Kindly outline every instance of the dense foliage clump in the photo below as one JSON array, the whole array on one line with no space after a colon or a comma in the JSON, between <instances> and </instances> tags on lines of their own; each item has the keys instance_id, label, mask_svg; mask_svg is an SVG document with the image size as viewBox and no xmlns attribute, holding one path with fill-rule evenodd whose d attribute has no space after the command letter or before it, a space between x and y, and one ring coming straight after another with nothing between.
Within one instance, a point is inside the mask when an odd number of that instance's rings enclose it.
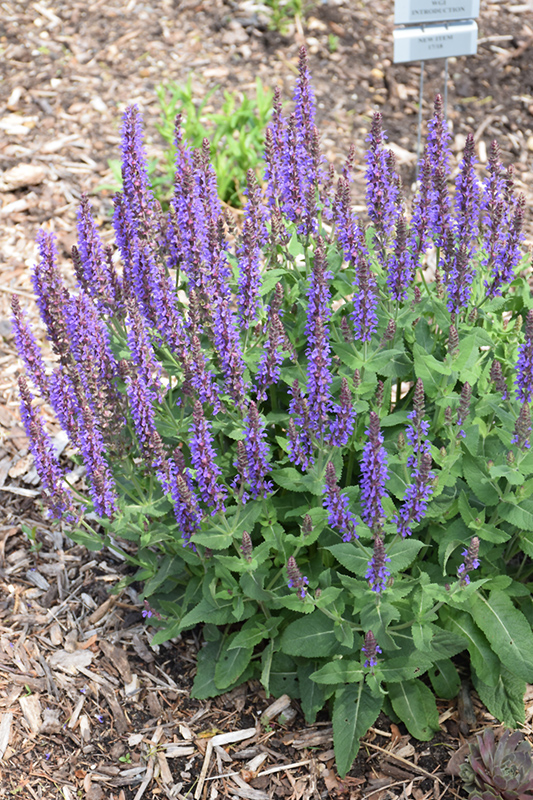
<instances>
[{"instance_id":1,"label":"dense foliage clump","mask_svg":"<svg viewBox=\"0 0 533 800\"><path fill-rule=\"evenodd\" d=\"M468 137L453 193L449 184L449 134L438 97L420 169L421 180L409 213L377 113L369 135L367 162L367 228L352 212L350 194L353 151L338 179L322 158L306 54L302 49L292 113L284 117L279 91L265 138L265 187L250 172L242 229L222 210L207 142L192 150L177 121L174 189L168 213L163 213L148 181L140 115L134 106L126 111L122 133L122 192L115 197L116 250L104 247L85 197L79 211L79 244L72 250L79 290L69 294L58 269L53 234L41 232L33 283L56 361L45 365L16 297L13 304L15 337L30 380L21 378L22 413L51 515L68 521L70 537L91 547L121 547L144 587L145 614L157 628L155 645L201 623L205 638L193 691L197 698L213 697L254 676L268 692L298 697L308 722L330 703L339 771L349 770L361 738L383 708L419 739L429 739L438 728L437 698L454 698L461 683L453 656L467 654L474 686L491 713L511 726L523 720L525 681L533 681L533 456L530 446L533 381L533 305L521 252L524 199L514 191L512 170L503 168L496 143L491 146L486 178L477 177L473 137ZM85 466L89 499L76 497L64 478L33 397L35 392L51 405ZM101 521L100 537L85 523L84 510L92 510Z\"/></svg>"}]
</instances>

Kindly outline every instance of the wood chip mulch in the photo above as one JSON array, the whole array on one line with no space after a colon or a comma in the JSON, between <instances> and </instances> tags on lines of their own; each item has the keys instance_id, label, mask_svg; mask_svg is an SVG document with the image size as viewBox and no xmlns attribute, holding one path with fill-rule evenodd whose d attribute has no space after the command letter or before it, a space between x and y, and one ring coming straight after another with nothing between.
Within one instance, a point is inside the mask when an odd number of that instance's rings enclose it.
<instances>
[{"instance_id":1,"label":"wood chip mulch","mask_svg":"<svg viewBox=\"0 0 533 800\"><path fill-rule=\"evenodd\" d=\"M194 632L158 648L150 648L151 633L133 586L117 595L108 593L126 569L112 552L92 553L70 541L67 531L45 522L39 504L39 482L18 413L16 381L20 368L10 330L10 299L15 291L28 310L49 359L44 330L38 319L30 276L35 257L34 237L40 226L55 230L69 283L75 285L68 257L76 238L76 208L82 192L88 192L107 241L111 242L111 192L96 188L113 180L107 160L118 157L120 118L126 104L137 102L146 117L148 155L160 156L164 147L155 127L158 117L155 87L162 82L191 80L198 101L217 86L206 110L219 110L225 88L249 95L258 75L265 86L282 85L285 98L291 95L300 44L307 44L316 92L323 147L328 159L341 164L352 140L356 142L356 210L363 211L365 140L373 111L381 109L406 187L414 180L419 64L392 66L392 3L387 0L308 2L304 19L297 18L283 34L270 30L261 2L224 0L85 0L21 2L6 0L1 5L0 192L0 797L29 799L140 800L144 798L231 798L308 800L317 798L438 800L462 796L459 779L444 771L452 755L451 773L456 772L470 730L495 722L465 685L463 702L439 703L441 731L430 743L414 742L402 727L381 716L364 740L354 767L343 781L335 773L331 726L325 714L315 726L306 727L298 704L286 697L274 703L255 682L208 702L189 698L200 643ZM467 131L474 131L482 165L492 138L500 140L504 163L515 163L518 188L527 196L526 244L533 244L533 8L530 3L481 0L479 55L450 62L449 104L454 152L458 161ZM424 118L430 117L433 96L442 89L442 63L427 63ZM44 407L58 451L69 452L65 437ZM526 696L526 731L533 734L533 687ZM82 473L72 472L71 480L83 486Z\"/></svg>"}]
</instances>

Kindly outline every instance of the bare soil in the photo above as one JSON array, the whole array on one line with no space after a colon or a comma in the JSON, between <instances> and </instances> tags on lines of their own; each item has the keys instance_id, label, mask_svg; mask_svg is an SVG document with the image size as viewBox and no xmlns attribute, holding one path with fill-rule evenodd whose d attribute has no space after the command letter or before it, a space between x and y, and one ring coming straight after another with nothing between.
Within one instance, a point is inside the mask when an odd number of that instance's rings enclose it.
<instances>
[{"instance_id":1,"label":"bare soil","mask_svg":"<svg viewBox=\"0 0 533 800\"><path fill-rule=\"evenodd\" d=\"M257 1L125 0L6 2L1 3L0 167L0 481L0 789L3 797L132 800L144 798L336 798L449 798L462 796L459 781L444 768L474 729L494 722L466 684L462 702L440 702L441 733L431 742L419 743L383 715L366 737L351 773L342 782L335 772L330 724L326 716L307 729L297 703L290 704L296 716L288 723L261 724L271 702L256 682L207 703L189 698L200 642L194 632L153 651L134 588L112 597L108 593L125 568L110 552L93 553L73 544L64 531L50 526L41 515L38 480L17 411L16 379L20 369L10 331L10 299L15 291L26 302L41 341L45 335L37 317L30 278L35 235L40 226L56 230L66 271L71 246L76 240L76 207L82 192L89 192L108 241L112 239L109 222L110 193L96 188L111 181L108 159L117 157L121 114L126 105L136 101L145 115L149 155L162 154L155 86L166 81L191 79L198 102L217 85L208 109L219 110L224 88L246 95L254 91L256 75L267 86L281 85L288 98L294 83L299 46L307 44L317 99L323 147L328 159L341 164L351 142L356 145L355 209L363 208L365 139L374 110L381 110L407 190L414 180L420 64L392 65L392 2L343 0L306 4L305 15L291 23L283 34L269 29L265 9ZM450 60L448 111L457 159L468 131L474 132L482 169L491 139L499 139L505 163L515 163L518 188L527 196L526 244L533 246L533 2L481 2L478 56ZM428 119L435 94L443 91L443 63L426 63L423 113ZM526 695L526 729L532 734L533 690ZM228 744L223 735L248 731L249 737ZM64 446L58 426L51 419L51 430ZM471 700L476 722L464 712Z\"/></svg>"}]
</instances>

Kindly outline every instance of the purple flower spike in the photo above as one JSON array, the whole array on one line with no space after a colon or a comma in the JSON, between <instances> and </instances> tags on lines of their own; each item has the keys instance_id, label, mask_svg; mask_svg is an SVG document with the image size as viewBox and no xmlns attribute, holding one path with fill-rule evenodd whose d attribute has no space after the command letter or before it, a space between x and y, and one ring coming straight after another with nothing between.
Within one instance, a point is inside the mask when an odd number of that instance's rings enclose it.
<instances>
[{"instance_id":1,"label":"purple flower spike","mask_svg":"<svg viewBox=\"0 0 533 800\"><path fill-rule=\"evenodd\" d=\"M193 488L193 482L189 470L185 468L181 451L177 450L174 454L174 459L169 461L169 488L174 504L174 512L185 546L190 544L191 538L200 527L202 516L199 506L199 500Z\"/></svg>"},{"instance_id":2,"label":"purple flower spike","mask_svg":"<svg viewBox=\"0 0 533 800\"><path fill-rule=\"evenodd\" d=\"M377 666L377 655L382 653L382 650L377 643L373 633L370 629L365 635L364 645L361 649L366 656L366 659L363 667L371 669L373 674L375 666Z\"/></svg>"},{"instance_id":3,"label":"purple flower spike","mask_svg":"<svg viewBox=\"0 0 533 800\"><path fill-rule=\"evenodd\" d=\"M292 396L289 407L289 411L290 417L288 425L288 454L291 461L306 470L314 463L312 438L309 411L306 399L303 397L297 380L295 380L289 392Z\"/></svg>"},{"instance_id":4,"label":"purple flower spike","mask_svg":"<svg viewBox=\"0 0 533 800\"><path fill-rule=\"evenodd\" d=\"M356 290L354 296L352 318L354 325L355 338L363 342L371 342L372 335L379 325L376 310L379 300L375 276L370 266L366 248L358 250L355 260L355 280L354 285Z\"/></svg>"},{"instance_id":5,"label":"purple flower spike","mask_svg":"<svg viewBox=\"0 0 533 800\"><path fill-rule=\"evenodd\" d=\"M37 411L32 402L33 398L28 388L25 377L21 376L19 380L19 388L21 400L21 415L25 430L29 440L29 445L35 461L35 466L40 477L45 494L45 500L52 516L59 519L66 515L66 518L70 520L74 519L74 508L72 496L68 488L63 485L63 475L51 441L45 429L41 414Z\"/></svg>"},{"instance_id":6,"label":"purple flower spike","mask_svg":"<svg viewBox=\"0 0 533 800\"><path fill-rule=\"evenodd\" d=\"M113 476L104 455L106 450L105 443L96 418L89 404L82 407L79 421L80 429L80 447L89 480L91 497L97 514L113 519L118 509L118 505Z\"/></svg>"},{"instance_id":7,"label":"purple flower spike","mask_svg":"<svg viewBox=\"0 0 533 800\"><path fill-rule=\"evenodd\" d=\"M446 280L448 293L447 307L450 312L457 314L467 306L471 295L471 285L476 274L476 270L473 267L472 252L468 247L466 243L462 242L453 254L451 258L447 260Z\"/></svg>"},{"instance_id":8,"label":"purple flower spike","mask_svg":"<svg viewBox=\"0 0 533 800\"><path fill-rule=\"evenodd\" d=\"M372 559L368 563L368 569L364 576L369 582L370 588L375 592L379 594L385 590L388 577L391 575L390 571L386 565L391 559L387 557L383 541L379 534L374 537L374 546Z\"/></svg>"},{"instance_id":9,"label":"purple flower spike","mask_svg":"<svg viewBox=\"0 0 533 800\"><path fill-rule=\"evenodd\" d=\"M413 279L412 255L407 248L407 228L405 219L402 214L398 219L396 226L396 237L394 248L387 261L387 268L388 272L387 285L393 299L400 302L406 299L407 295L407 290Z\"/></svg>"},{"instance_id":10,"label":"purple flower spike","mask_svg":"<svg viewBox=\"0 0 533 800\"><path fill-rule=\"evenodd\" d=\"M303 576L302 575L297 565L295 558L292 555L288 560L286 568L287 569L288 583L288 588L294 588L298 590L298 595L303 599L305 598L307 591L306 587L309 582L308 578Z\"/></svg>"},{"instance_id":11,"label":"purple flower spike","mask_svg":"<svg viewBox=\"0 0 533 800\"><path fill-rule=\"evenodd\" d=\"M385 482L388 478L387 465L387 454L383 446L384 437L380 429L379 416L374 412L370 412L370 421L369 426L365 433L368 437L368 442L364 445L361 467L362 478L361 483L361 498L362 511L361 516L370 528L379 530L384 513L381 500L387 493L385 487Z\"/></svg>"},{"instance_id":12,"label":"purple flower spike","mask_svg":"<svg viewBox=\"0 0 533 800\"><path fill-rule=\"evenodd\" d=\"M525 401L522 405L517 421L516 421L511 442L518 445L519 449L524 451L530 448L531 420L531 414L529 404Z\"/></svg>"},{"instance_id":13,"label":"purple flower spike","mask_svg":"<svg viewBox=\"0 0 533 800\"><path fill-rule=\"evenodd\" d=\"M269 454L269 449L264 439L266 435L265 430L265 425L260 419L256 404L252 401L249 406L248 412L245 421L246 479L250 488L250 493L253 498L265 497L272 492L273 486L271 481L264 480L269 471L271 466L268 460Z\"/></svg>"},{"instance_id":14,"label":"purple flower spike","mask_svg":"<svg viewBox=\"0 0 533 800\"><path fill-rule=\"evenodd\" d=\"M267 240L268 234L265 224L266 210L262 203L261 190L257 182L254 172L250 169L247 174L248 190L247 188L248 200L246 204L242 234L242 243L238 250L239 286L239 292L237 300L240 316L246 327L256 319L259 306L259 294L261 286L261 276L260 269L261 249Z\"/></svg>"},{"instance_id":15,"label":"purple flower spike","mask_svg":"<svg viewBox=\"0 0 533 800\"><path fill-rule=\"evenodd\" d=\"M245 367L235 316L232 311L229 302L223 298L218 301L215 311L214 332L214 343L220 362L225 381L227 392L242 406L247 388L243 378Z\"/></svg>"},{"instance_id":16,"label":"purple flower spike","mask_svg":"<svg viewBox=\"0 0 533 800\"><path fill-rule=\"evenodd\" d=\"M91 212L91 205L86 195L82 194L77 217L78 241L77 251L80 263L81 273L78 277L82 287L86 292L103 304L111 305L115 300L114 278L110 273L110 267L103 243L99 235L97 227Z\"/></svg>"},{"instance_id":17,"label":"purple flower spike","mask_svg":"<svg viewBox=\"0 0 533 800\"><path fill-rule=\"evenodd\" d=\"M69 293L65 287L57 265L57 255L56 240L54 234L40 230L36 237L40 258L34 268L32 279L34 290L37 296L37 303L41 317L46 325L48 337L51 343L53 351L63 360L68 359L69 345L69 339L65 315L65 310L69 301Z\"/></svg>"},{"instance_id":18,"label":"purple flower spike","mask_svg":"<svg viewBox=\"0 0 533 800\"><path fill-rule=\"evenodd\" d=\"M459 567L457 571L461 586L467 586L470 582L469 572L476 569L481 565L478 557L479 551L479 538L475 536L471 538L469 547L461 552L465 560Z\"/></svg>"},{"instance_id":19,"label":"purple flower spike","mask_svg":"<svg viewBox=\"0 0 533 800\"><path fill-rule=\"evenodd\" d=\"M521 403L531 402L533 395L533 309L530 309L527 315L525 329L525 342L519 348L519 355L517 365L517 377L514 383L517 385L516 394Z\"/></svg>"},{"instance_id":20,"label":"purple flower spike","mask_svg":"<svg viewBox=\"0 0 533 800\"><path fill-rule=\"evenodd\" d=\"M267 338L264 345L264 349L256 378L257 396L257 401L266 400L266 389L270 386L278 381L281 373L281 368L284 358L284 352L288 352L294 358L294 351L286 334L281 320L278 314L271 307L267 327Z\"/></svg>"},{"instance_id":21,"label":"purple flower spike","mask_svg":"<svg viewBox=\"0 0 533 800\"><path fill-rule=\"evenodd\" d=\"M16 347L20 357L24 363L29 374L34 384L45 398L47 398L49 390L47 378L40 348L37 343L29 325L25 314L21 309L18 296L16 294L12 296L11 306L13 313L12 324Z\"/></svg>"},{"instance_id":22,"label":"purple flower spike","mask_svg":"<svg viewBox=\"0 0 533 800\"><path fill-rule=\"evenodd\" d=\"M252 542L250 535L247 531L243 531L242 537L242 541L240 549L246 561L250 563L252 560L253 547Z\"/></svg>"},{"instance_id":23,"label":"purple flower spike","mask_svg":"<svg viewBox=\"0 0 533 800\"><path fill-rule=\"evenodd\" d=\"M475 144L473 134L469 133L467 136L459 173L456 182L456 213L457 233L462 244L466 247L471 258L479 232L481 201L481 187L474 168L476 163L475 150Z\"/></svg>"},{"instance_id":24,"label":"purple flower spike","mask_svg":"<svg viewBox=\"0 0 533 800\"><path fill-rule=\"evenodd\" d=\"M213 441L210 431L211 426L205 418L201 403L196 401L193 414L193 423L190 430L192 434L190 443L191 457L193 465L196 471L196 481L199 487L203 501L209 506L214 508L213 513L224 510L224 499L226 495L226 491L223 485L217 482L217 478L222 474L215 461L216 453L213 446Z\"/></svg>"},{"instance_id":25,"label":"purple flower spike","mask_svg":"<svg viewBox=\"0 0 533 800\"><path fill-rule=\"evenodd\" d=\"M331 426L331 431L329 437L329 442L338 447L346 445L353 432L354 428L356 415L347 378L342 378L340 394L340 402L336 409L336 416Z\"/></svg>"},{"instance_id":26,"label":"purple flower spike","mask_svg":"<svg viewBox=\"0 0 533 800\"><path fill-rule=\"evenodd\" d=\"M147 160L143 145L143 127L141 113L136 105L127 108L125 112L121 131L122 169L124 196L133 213L133 221L135 229L139 232L144 228L148 227L150 218L153 214L154 198L149 183L147 168Z\"/></svg>"},{"instance_id":27,"label":"purple flower spike","mask_svg":"<svg viewBox=\"0 0 533 800\"><path fill-rule=\"evenodd\" d=\"M503 375L501 364L498 360L494 359L491 366L490 375L490 379L494 384L497 391L501 393L503 400L509 399L509 394L506 381Z\"/></svg>"},{"instance_id":28,"label":"purple flower spike","mask_svg":"<svg viewBox=\"0 0 533 800\"><path fill-rule=\"evenodd\" d=\"M420 465L411 473L412 483L407 487L399 513L391 519L397 524L398 533L404 538L412 533L412 525L423 518L427 509L427 502L433 492L431 484L435 474L431 471L432 458L430 453L424 453L420 459Z\"/></svg>"},{"instance_id":29,"label":"purple flower spike","mask_svg":"<svg viewBox=\"0 0 533 800\"><path fill-rule=\"evenodd\" d=\"M413 403L413 411L408 414L408 418L411 422L407 427L405 432L407 440L413 448L413 454L408 458L407 465L411 467L418 463L419 459L422 455L430 452L431 444L426 438L429 431L430 423L424 419L425 407L424 388L422 380L418 378L415 388Z\"/></svg>"},{"instance_id":30,"label":"purple flower spike","mask_svg":"<svg viewBox=\"0 0 533 800\"><path fill-rule=\"evenodd\" d=\"M376 112L373 117L370 134L367 138L369 148L366 156L367 166L366 174L367 188L366 197L369 215L375 226L377 233L387 239L391 236L398 217L399 209L399 191L396 177L391 169L392 163L389 157L390 152L384 146L386 136L382 129L382 116L380 112Z\"/></svg>"},{"instance_id":31,"label":"purple flower spike","mask_svg":"<svg viewBox=\"0 0 533 800\"><path fill-rule=\"evenodd\" d=\"M331 461L327 463L326 470L326 483L324 491L324 495L323 506L329 510L328 524L343 534L343 541L348 542L358 537L355 531L357 522L354 516L349 509L349 500L347 496L342 494L338 486L334 466Z\"/></svg>"}]
</instances>

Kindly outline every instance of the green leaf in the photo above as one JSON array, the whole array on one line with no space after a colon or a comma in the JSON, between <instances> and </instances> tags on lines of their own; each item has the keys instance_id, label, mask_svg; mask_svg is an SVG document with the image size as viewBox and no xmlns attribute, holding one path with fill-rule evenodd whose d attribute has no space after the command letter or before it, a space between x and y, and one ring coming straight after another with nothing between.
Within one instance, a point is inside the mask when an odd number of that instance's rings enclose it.
<instances>
[{"instance_id":1,"label":"green leaf","mask_svg":"<svg viewBox=\"0 0 533 800\"><path fill-rule=\"evenodd\" d=\"M508 669L521 679L529 682L533 681L533 636L529 624L524 616L513 604L511 600L505 592L498 590L492 590L488 600L477 593L471 599L469 610L477 624L486 635L493 649Z\"/></svg>"},{"instance_id":2,"label":"green leaf","mask_svg":"<svg viewBox=\"0 0 533 800\"><path fill-rule=\"evenodd\" d=\"M331 685L347 683L355 683L364 679L364 673L360 661L345 659L340 659L328 662L314 672L311 676L311 681L321 684L326 684Z\"/></svg>"},{"instance_id":3,"label":"green leaf","mask_svg":"<svg viewBox=\"0 0 533 800\"><path fill-rule=\"evenodd\" d=\"M469 613L443 608L440 613L443 619L443 623L447 629L459 633L468 641L467 645L473 669L484 683L494 687L496 683L500 662L484 634L476 624Z\"/></svg>"},{"instance_id":4,"label":"green leaf","mask_svg":"<svg viewBox=\"0 0 533 800\"><path fill-rule=\"evenodd\" d=\"M421 549L426 546L423 542L415 539L399 539L393 542L391 546L386 546L387 555L391 560L389 567L393 574L403 571L409 567L413 562Z\"/></svg>"},{"instance_id":5,"label":"green leaf","mask_svg":"<svg viewBox=\"0 0 533 800\"><path fill-rule=\"evenodd\" d=\"M337 690L335 696L333 715L333 726L334 746L337 766L341 779L349 771L359 750L361 739L376 720L382 706L383 698L372 694L366 684L360 682L356 684L350 684Z\"/></svg>"},{"instance_id":6,"label":"green leaf","mask_svg":"<svg viewBox=\"0 0 533 800\"><path fill-rule=\"evenodd\" d=\"M283 694L287 694L293 698L299 698L299 687L296 663L287 655L283 653L275 653L272 658L269 684L270 690L274 696L278 697Z\"/></svg>"},{"instance_id":7,"label":"green leaf","mask_svg":"<svg viewBox=\"0 0 533 800\"><path fill-rule=\"evenodd\" d=\"M83 530L77 529L79 530L69 531L68 535L75 542L84 546L90 551L100 551L104 546L104 540L96 534L90 534Z\"/></svg>"},{"instance_id":8,"label":"green leaf","mask_svg":"<svg viewBox=\"0 0 533 800\"><path fill-rule=\"evenodd\" d=\"M214 605L204 598L200 603L183 617L181 624L181 630L203 622L210 622L217 625L223 625L235 620L232 612L233 608L232 599L218 605Z\"/></svg>"},{"instance_id":9,"label":"green leaf","mask_svg":"<svg viewBox=\"0 0 533 800\"><path fill-rule=\"evenodd\" d=\"M385 377L400 378L410 374L412 370L412 363L405 351L398 349L393 349L389 350L383 350L379 351L368 360L368 368Z\"/></svg>"},{"instance_id":10,"label":"green leaf","mask_svg":"<svg viewBox=\"0 0 533 800\"><path fill-rule=\"evenodd\" d=\"M306 723L310 725L315 722L317 713L323 708L326 700L327 690L322 686L309 679L317 667L317 662L312 661L308 661L304 664L299 664L297 670L300 689L301 706L305 716Z\"/></svg>"},{"instance_id":11,"label":"green leaf","mask_svg":"<svg viewBox=\"0 0 533 800\"><path fill-rule=\"evenodd\" d=\"M463 455L463 471L464 477L470 488L481 502L489 506L497 505L500 500L499 493L495 485L485 473L480 468L477 460L466 451Z\"/></svg>"},{"instance_id":12,"label":"green leaf","mask_svg":"<svg viewBox=\"0 0 533 800\"><path fill-rule=\"evenodd\" d=\"M227 649L229 650L242 647L245 648L252 648L265 638L269 636L269 631L261 624L254 620L250 620L242 626L241 631L231 638L231 643L228 639Z\"/></svg>"},{"instance_id":13,"label":"green leaf","mask_svg":"<svg viewBox=\"0 0 533 800\"><path fill-rule=\"evenodd\" d=\"M368 567L368 563L372 556L371 550L366 554L359 548L350 543L344 543L330 546L325 549L332 553L339 563L351 572L362 578L365 574Z\"/></svg>"},{"instance_id":14,"label":"green leaf","mask_svg":"<svg viewBox=\"0 0 533 800\"><path fill-rule=\"evenodd\" d=\"M437 662L430 668L428 674L436 696L443 699L452 699L456 697L459 691L461 683L457 670L451 660L446 659Z\"/></svg>"},{"instance_id":15,"label":"green leaf","mask_svg":"<svg viewBox=\"0 0 533 800\"><path fill-rule=\"evenodd\" d=\"M215 668L215 674L214 678L217 689L225 689L239 678L249 664L253 651L253 647L236 647L231 650L228 646L235 638L237 634L235 634L224 640Z\"/></svg>"},{"instance_id":16,"label":"green leaf","mask_svg":"<svg viewBox=\"0 0 533 800\"><path fill-rule=\"evenodd\" d=\"M417 652L413 652L410 656L384 659L380 662L378 668L380 677L387 683L400 682L420 677L424 673L431 668L433 661L431 657L425 654Z\"/></svg>"},{"instance_id":17,"label":"green leaf","mask_svg":"<svg viewBox=\"0 0 533 800\"><path fill-rule=\"evenodd\" d=\"M199 650L197 657L197 670L191 692L191 696L196 699L202 700L216 695L220 693L215 684L215 667L221 644L219 640L213 642L209 642Z\"/></svg>"},{"instance_id":18,"label":"green leaf","mask_svg":"<svg viewBox=\"0 0 533 800\"><path fill-rule=\"evenodd\" d=\"M428 687L418 680L393 683L387 686L393 709L412 735L419 740L428 741L432 738L435 732L439 730L438 713L434 695Z\"/></svg>"},{"instance_id":19,"label":"green leaf","mask_svg":"<svg viewBox=\"0 0 533 800\"><path fill-rule=\"evenodd\" d=\"M462 636L457 633L442 629L438 626L431 623L417 623L412 626L413 641L417 650L423 651L436 658L447 658L457 654L467 648L467 642Z\"/></svg>"},{"instance_id":20,"label":"green leaf","mask_svg":"<svg viewBox=\"0 0 533 800\"><path fill-rule=\"evenodd\" d=\"M303 481L304 477L301 473L294 468L290 467L274 470L270 474L275 483L285 489L298 492L306 492L308 490Z\"/></svg>"},{"instance_id":21,"label":"green leaf","mask_svg":"<svg viewBox=\"0 0 533 800\"><path fill-rule=\"evenodd\" d=\"M275 644L274 639L271 639L263 651L261 658L261 667L262 665L260 681L265 690L267 697L270 695L270 676L274 651L274 646Z\"/></svg>"},{"instance_id":22,"label":"green leaf","mask_svg":"<svg viewBox=\"0 0 533 800\"><path fill-rule=\"evenodd\" d=\"M524 477L519 470L507 465L494 465L489 468L490 476L495 479L498 479L504 476L511 485L522 485L524 482Z\"/></svg>"},{"instance_id":23,"label":"green leaf","mask_svg":"<svg viewBox=\"0 0 533 800\"><path fill-rule=\"evenodd\" d=\"M490 686L484 683L474 671L472 675L473 684L481 700L490 712L499 720L514 729L525 722L525 710L524 697L526 690L526 682L521 679L507 669L504 664L500 664L496 674L496 686Z\"/></svg>"},{"instance_id":24,"label":"green leaf","mask_svg":"<svg viewBox=\"0 0 533 800\"><path fill-rule=\"evenodd\" d=\"M325 615L318 611L314 611L311 615L294 621L288 625L281 638L280 648L284 653L294 656L300 656L327 657L339 652L341 647L334 633L332 621Z\"/></svg>"},{"instance_id":25,"label":"green leaf","mask_svg":"<svg viewBox=\"0 0 533 800\"><path fill-rule=\"evenodd\" d=\"M365 631L371 630L379 644L389 650L398 649L398 647L387 631L389 625L392 621L400 619L400 612L391 604L386 602L382 602L378 605L367 604L361 611L360 617L362 626Z\"/></svg>"},{"instance_id":26,"label":"green leaf","mask_svg":"<svg viewBox=\"0 0 533 800\"><path fill-rule=\"evenodd\" d=\"M533 513L525 509L523 503L519 506L508 503L503 503L498 506L498 512L503 519L512 524L524 530L533 531Z\"/></svg>"}]
</instances>

